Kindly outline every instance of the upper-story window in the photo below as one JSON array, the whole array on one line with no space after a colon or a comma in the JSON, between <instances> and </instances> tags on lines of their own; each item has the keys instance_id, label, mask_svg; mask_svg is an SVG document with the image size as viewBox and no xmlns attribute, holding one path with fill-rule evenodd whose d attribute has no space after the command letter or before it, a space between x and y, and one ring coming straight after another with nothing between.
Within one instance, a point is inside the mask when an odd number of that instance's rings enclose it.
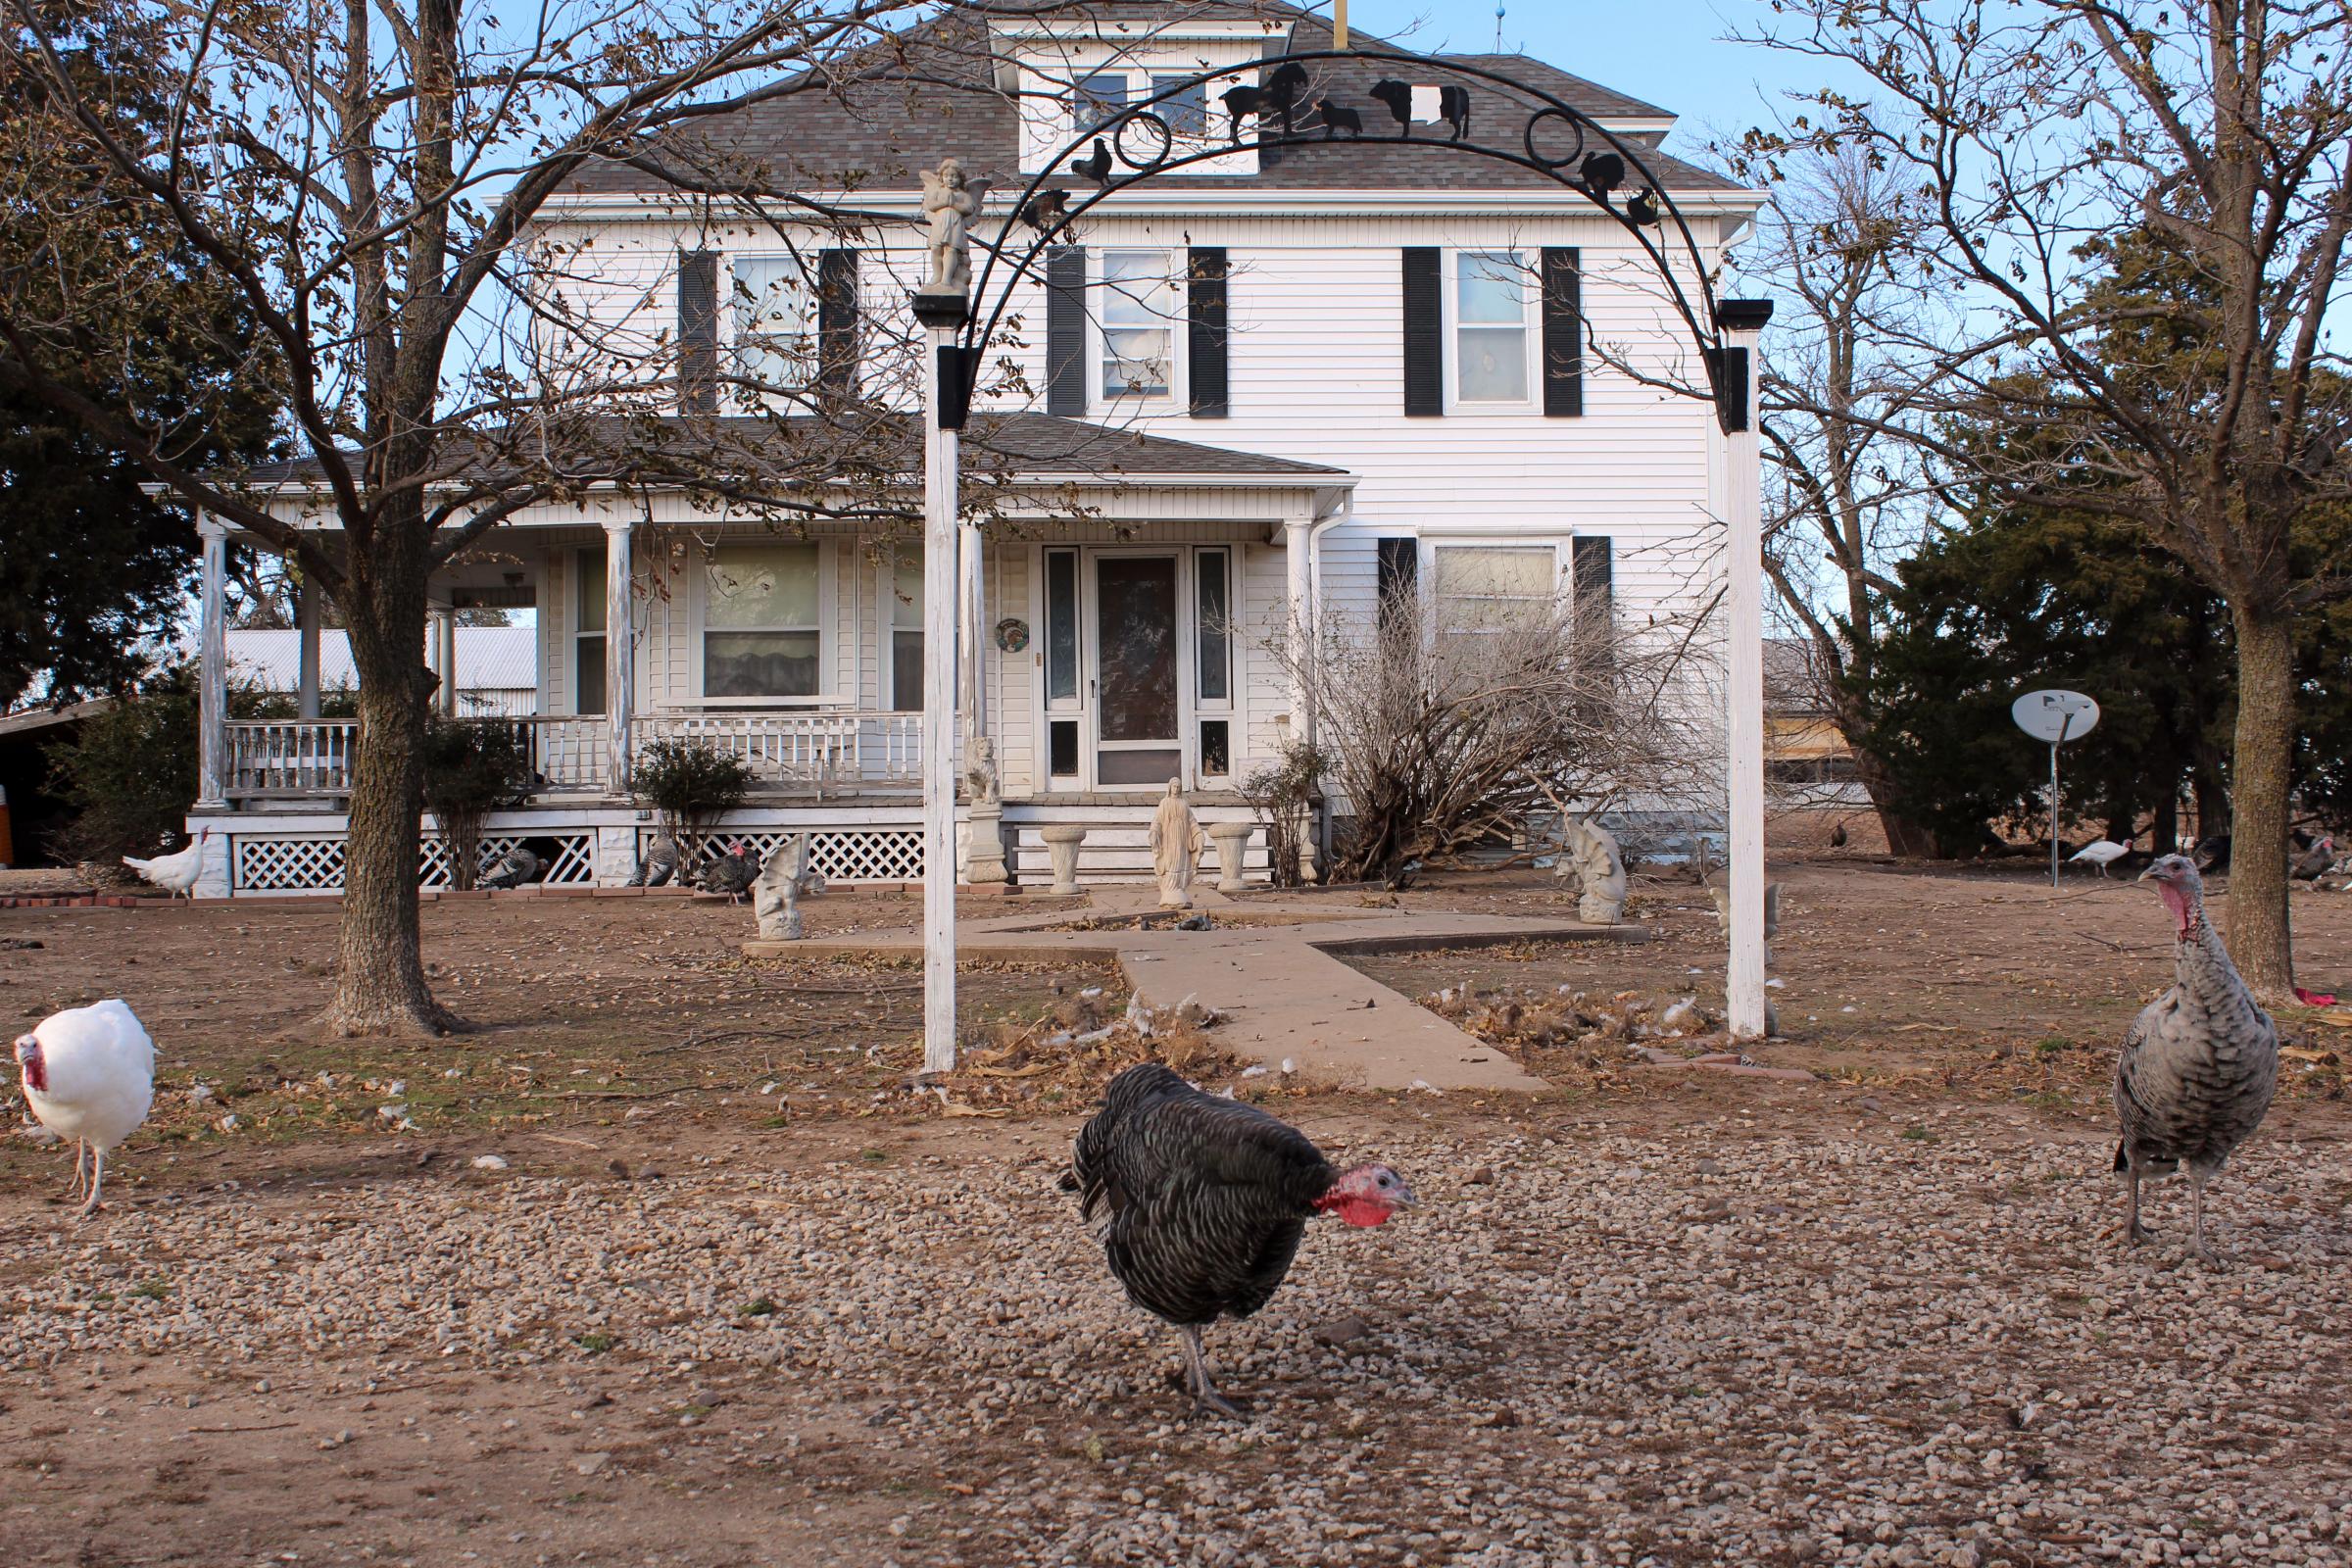
<instances>
[{"instance_id":1,"label":"upper-story window","mask_svg":"<svg viewBox=\"0 0 2352 1568\"><path fill-rule=\"evenodd\" d=\"M765 388L792 389L805 386L812 376L817 355L817 292L799 257L787 256L738 257L733 260L732 366L734 374Z\"/></svg>"},{"instance_id":2,"label":"upper-story window","mask_svg":"<svg viewBox=\"0 0 2352 1568\"><path fill-rule=\"evenodd\" d=\"M1125 109L1128 102L1129 76L1124 72L1103 72L1087 74L1079 78L1071 94L1072 127L1076 134L1083 135L1098 129Z\"/></svg>"},{"instance_id":3,"label":"upper-story window","mask_svg":"<svg viewBox=\"0 0 2352 1568\"><path fill-rule=\"evenodd\" d=\"M1165 397L1171 392L1172 323L1177 309L1169 252L1155 251L1108 251L1103 254L1100 316L1102 325L1102 392L1105 401L1125 397Z\"/></svg>"},{"instance_id":4,"label":"upper-story window","mask_svg":"<svg viewBox=\"0 0 2352 1568\"><path fill-rule=\"evenodd\" d=\"M1529 397L1529 268L1524 258L1509 252L1463 252L1457 257L1454 318L1457 403L1525 403Z\"/></svg>"}]
</instances>

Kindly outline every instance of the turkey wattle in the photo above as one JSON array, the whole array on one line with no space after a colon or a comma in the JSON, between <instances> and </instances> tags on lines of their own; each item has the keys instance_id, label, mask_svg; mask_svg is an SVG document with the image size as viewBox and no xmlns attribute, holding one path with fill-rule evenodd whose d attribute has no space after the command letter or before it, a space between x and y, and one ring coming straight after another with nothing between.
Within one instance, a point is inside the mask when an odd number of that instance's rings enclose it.
<instances>
[{"instance_id":1,"label":"turkey wattle","mask_svg":"<svg viewBox=\"0 0 2352 1568\"><path fill-rule=\"evenodd\" d=\"M1081 1193L1083 1217L1099 1229L1111 1271L1133 1302L1177 1327L1183 1335L1196 1406L1239 1414L1213 1388L1201 1350L1201 1328L1221 1316L1247 1317L1264 1305L1289 1272L1309 1218L1331 1212L1351 1226L1376 1227L1415 1201L1409 1186L1386 1164L1368 1163L1339 1172L1301 1132L1252 1105L1203 1093L1159 1063L1144 1063L1123 1071L1106 1089L1103 1107L1080 1133L1067 1185Z\"/></svg>"},{"instance_id":2,"label":"turkey wattle","mask_svg":"<svg viewBox=\"0 0 2352 1568\"><path fill-rule=\"evenodd\" d=\"M206 858L210 828L206 826L200 830L195 840L181 850L169 855L146 858L124 856L122 862L150 884L166 889L173 897L192 896L192 890L200 879Z\"/></svg>"},{"instance_id":3,"label":"turkey wattle","mask_svg":"<svg viewBox=\"0 0 2352 1568\"><path fill-rule=\"evenodd\" d=\"M53 1014L14 1042L27 1105L34 1118L54 1135L76 1141L75 1191L82 1181L82 1145L93 1153L87 1198L80 1212L86 1215L98 1207L105 1156L144 1121L152 1100L154 1050L150 1037L124 1002L110 1000Z\"/></svg>"},{"instance_id":4,"label":"turkey wattle","mask_svg":"<svg viewBox=\"0 0 2352 1568\"><path fill-rule=\"evenodd\" d=\"M2188 858L2170 854L2154 862L2139 880L2154 881L2176 924L2176 984L2140 1012L2125 1040L2113 1091L2122 1133L2113 1165L2128 1185L2127 1243L2137 1244L2150 1236L2139 1221L2139 1186L2143 1173L2165 1174L2185 1164L2192 1189L2192 1250L2209 1264L2221 1261L2203 1234L2203 1198L2206 1181L2261 1124L2276 1089L2278 1038L2274 1024L2242 980L2204 911L2201 878Z\"/></svg>"}]
</instances>

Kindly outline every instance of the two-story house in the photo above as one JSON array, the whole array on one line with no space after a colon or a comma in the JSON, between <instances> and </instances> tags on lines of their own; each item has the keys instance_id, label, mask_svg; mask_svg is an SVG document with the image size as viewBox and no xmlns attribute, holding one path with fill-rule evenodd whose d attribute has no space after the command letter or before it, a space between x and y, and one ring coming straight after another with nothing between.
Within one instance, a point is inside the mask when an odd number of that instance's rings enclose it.
<instances>
[{"instance_id":1,"label":"two-story house","mask_svg":"<svg viewBox=\"0 0 2352 1568\"><path fill-rule=\"evenodd\" d=\"M1152 798L1177 776L1209 821L1247 816L1235 788L1300 720L1271 641L1298 606L1365 608L1401 582L1416 583L1438 619L1562 594L1630 621L1686 610L1711 591L1723 440L1709 405L1674 389L1703 378L1650 256L1588 197L1538 172L1451 147L1459 113L1473 141L1519 144L1531 113L1497 88L1439 86L1444 64L1376 44L1359 65L1319 63L1292 107L1306 141L1260 150L1222 87L1264 83L1269 56L1331 48L1329 25L1301 13L1104 4L1021 19L943 18L908 35L904 74L782 99L653 154L592 169L550 207L542 242L564 256L564 311L676 348L679 410L757 430L760 388L825 389L848 405L907 409L916 380L909 292L926 274L919 173L951 156L993 184L973 232L976 270L1017 192L1117 109L1206 72L1220 76L1158 106L1178 143L1230 151L1115 192L1053 242L1032 274L994 270L979 309L1007 293L966 446L988 484L974 722L995 744L1011 862L1036 875L1044 826L1084 824L1083 876L1141 876ZM436 589L437 603L536 608L539 793L491 821L492 846L537 841L557 882L622 883L652 828L624 795L627 762L651 740L692 735L747 758L761 787L726 825L764 846L806 830L834 880L907 881L920 875L920 527L812 518L783 525L672 494L525 511ZM335 885L346 737L314 722L232 726L220 792L192 815L231 844L212 893L276 892ZM1761 198L1656 150L1672 115L1522 56L1455 57L1535 86L1642 148L1711 270ZM1357 142L1348 125L1391 113L1431 145Z\"/></svg>"}]
</instances>

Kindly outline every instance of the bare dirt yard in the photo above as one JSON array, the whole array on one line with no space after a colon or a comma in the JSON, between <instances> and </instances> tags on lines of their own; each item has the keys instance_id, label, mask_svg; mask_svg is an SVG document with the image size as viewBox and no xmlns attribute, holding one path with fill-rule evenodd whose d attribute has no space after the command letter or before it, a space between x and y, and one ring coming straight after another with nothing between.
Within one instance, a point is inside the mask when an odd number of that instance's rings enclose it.
<instances>
[{"instance_id":1,"label":"bare dirt yard","mask_svg":"<svg viewBox=\"0 0 2352 1568\"><path fill-rule=\"evenodd\" d=\"M2214 1187L2225 1273L2184 1260L2185 1192L2153 1189L2154 1246L2121 1250L2104 1087L2124 1023L2170 979L2165 918L2145 889L1818 861L1785 867L1777 1040L1748 1054L1808 1076L1773 1079L1638 1061L1598 1023L1721 1000L1712 906L1694 885L1638 882L1635 908L1657 940L1364 958L1384 982L1444 1004L1555 1086L1541 1097L1365 1096L1242 1073L1207 1038L1176 1041L1196 1078L1268 1102L1343 1158L1385 1157L1416 1182L1424 1206L1380 1231L1317 1230L1270 1308L1208 1339L1247 1423L1189 1419L1174 1334L1126 1305L1055 1182L1096 1087L1144 1048L1129 1038L1075 1047L1126 1004L1113 971L967 966L968 1069L939 1092L910 1092L920 975L891 962L741 959L749 910L681 901L514 900L427 908L436 984L481 1030L427 1045L318 1041L302 1025L330 987L331 908L0 909L0 1013L21 1028L61 1005L122 995L159 1040L157 1111L110 1171L106 1211L82 1224L61 1199L70 1155L24 1135L0 1139L0 1460L11 1561L49 1564L1020 1564L2352 1563L2352 1142L2341 1070L2352 1012L2293 1011L2285 1086L2266 1127ZM2352 982L2352 898L2297 895L2299 967L2314 990ZM1440 881L1405 905L1557 916L1547 881L1513 874ZM827 897L818 933L906 924L913 901Z\"/></svg>"}]
</instances>

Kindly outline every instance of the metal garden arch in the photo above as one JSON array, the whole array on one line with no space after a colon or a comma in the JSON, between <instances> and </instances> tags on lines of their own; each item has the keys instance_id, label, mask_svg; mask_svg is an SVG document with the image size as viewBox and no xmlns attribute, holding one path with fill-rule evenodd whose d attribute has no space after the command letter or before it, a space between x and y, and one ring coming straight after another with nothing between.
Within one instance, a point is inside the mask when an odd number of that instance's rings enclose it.
<instances>
[{"instance_id":1,"label":"metal garden arch","mask_svg":"<svg viewBox=\"0 0 2352 1568\"><path fill-rule=\"evenodd\" d=\"M1375 50L1298 51L1173 79L1155 75L1152 94L1114 109L1062 144L1010 201L964 296L917 292L914 305L932 350L926 368L926 560L957 559L957 445L980 370L1018 282L1046 283L1040 264L1087 214L1116 194L1198 166L1254 151L1260 159L1340 142L1457 154L1528 170L1585 197L1616 222L1648 260L1701 361L1724 444L1728 659L1727 725L1731 924L1727 985L1731 1033L1750 1037L1764 1034L1760 472L1752 358L1770 302L1716 299L1704 257L1681 210L1638 144L1546 91L1470 62ZM953 720L958 574L926 570L925 791L926 1071L948 1070L955 1062ZM1514 118L1508 142L1479 140L1471 125L1501 111ZM1226 111L1227 135L1214 136L1212 100ZM1434 93L1435 122L1414 114Z\"/></svg>"}]
</instances>

